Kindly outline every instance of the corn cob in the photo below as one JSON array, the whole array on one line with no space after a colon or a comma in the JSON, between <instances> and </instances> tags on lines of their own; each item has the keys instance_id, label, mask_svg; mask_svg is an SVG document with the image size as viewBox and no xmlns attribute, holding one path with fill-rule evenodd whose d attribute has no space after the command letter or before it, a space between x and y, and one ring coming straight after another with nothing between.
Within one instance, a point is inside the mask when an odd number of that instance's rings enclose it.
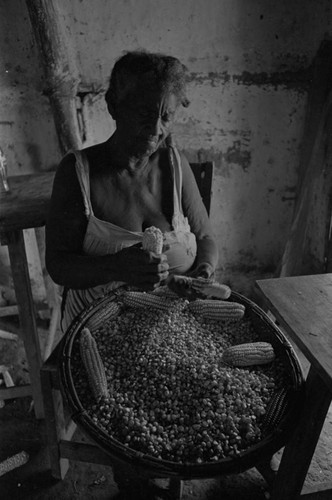
<instances>
[{"instance_id":1,"label":"corn cob","mask_svg":"<svg viewBox=\"0 0 332 500\"><path fill-rule=\"evenodd\" d=\"M238 319L242 318L245 311L245 307L241 304L235 302L231 302L219 300L206 300L198 299L189 303L187 307L192 313L197 314L209 319L219 320Z\"/></svg>"},{"instance_id":2,"label":"corn cob","mask_svg":"<svg viewBox=\"0 0 332 500\"><path fill-rule=\"evenodd\" d=\"M259 365L266 364L272 362L275 358L275 354L273 348L271 344L266 342L254 342L250 343L245 343L230 347L223 352L222 357L223 362L232 366L244 366Z\"/></svg>"},{"instance_id":3,"label":"corn cob","mask_svg":"<svg viewBox=\"0 0 332 500\"><path fill-rule=\"evenodd\" d=\"M83 328L80 337L80 352L82 360L88 376L88 381L92 392L97 402L104 398L108 399L109 395L105 370L94 338L88 328Z\"/></svg>"},{"instance_id":4,"label":"corn cob","mask_svg":"<svg viewBox=\"0 0 332 500\"><path fill-rule=\"evenodd\" d=\"M191 286L197 292L208 297L213 297L223 299L228 299L231 294L231 289L226 285L217 282L212 279L198 278L193 278Z\"/></svg>"},{"instance_id":5,"label":"corn cob","mask_svg":"<svg viewBox=\"0 0 332 500\"><path fill-rule=\"evenodd\" d=\"M142 245L143 249L149 251L153 252L157 254L161 254L162 253L163 243L163 235L162 231L158 228L152 226L150 227L145 229L144 233L143 234Z\"/></svg>"},{"instance_id":6,"label":"corn cob","mask_svg":"<svg viewBox=\"0 0 332 500\"><path fill-rule=\"evenodd\" d=\"M220 284L212 279L196 278L180 275L171 275L167 282L169 288L179 295L194 299L197 298L202 298L213 297L223 299L228 299L231 294L231 289L226 285Z\"/></svg>"},{"instance_id":7,"label":"corn cob","mask_svg":"<svg viewBox=\"0 0 332 500\"><path fill-rule=\"evenodd\" d=\"M99 328L104 325L108 321L114 318L119 314L120 308L118 304L114 301L109 301L103 309L96 314L91 317L87 322L85 326L91 331L93 331Z\"/></svg>"},{"instance_id":8,"label":"corn cob","mask_svg":"<svg viewBox=\"0 0 332 500\"><path fill-rule=\"evenodd\" d=\"M20 466L21 466L28 462L29 456L28 452L22 451L6 459L0 463L0 476L1 476Z\"/></svg>"},{"instance_id":9,"label":"corn cob","mask_svg":"<svg viewBox=\"0 0 332 500\"><path fill-rule=\"evenodd\" d=\"M290 399L290 391L285 388L281 388L273 394L271 399L267 407L262 424L262 429L265 434L272 431L277 427L284 416L288 407Z\"/></svg>"},{"instance_id":10,"label":"corn cob","mask_svg":"<svg viewBox=\"0 0 332 500\"><path fill-rule=\"evenodd\" d=\"M152 293L142 292L127 292L123 294L123 298L124 304L130 307L137 308L152 308L152 309L165 311L169 309L170 305L170 301L166 298Z\"/></svg>"}]
</instances>

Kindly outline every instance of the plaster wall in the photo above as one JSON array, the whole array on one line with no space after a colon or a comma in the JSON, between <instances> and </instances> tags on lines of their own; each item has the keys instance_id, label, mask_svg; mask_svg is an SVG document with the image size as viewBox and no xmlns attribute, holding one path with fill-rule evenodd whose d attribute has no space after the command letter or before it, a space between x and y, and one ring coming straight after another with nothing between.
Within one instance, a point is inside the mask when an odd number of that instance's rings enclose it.
<instances>
[{"instance_id":1,"label":"plaster wall","mask_svg":"<svg viewBox=\"0 0 332 500\"><path fill-rule=\"evenodd\" d=\"M307 94L311 76L310 66L321 42L330 32L331 13L328 0L251 0L138 0L56 0L80 75L80 96L78 100L83 119L84 146L105 140L114 131L114 124L106 112L104 97L110 71L116 59L126 51L140 48L174 54L188 67L190 75L188 94L192 104L185 110L181 110L175 129L175 136L179 147L184 150L190 161L215 161L211 215L220 250L220 273L226 275L253 272L257 275L274 271L282 254L292 217ZM0 145L7 156L10 175L53 169L61 157L37 49L24 0L1 0L0 6Z\"/></svg>"}]
</instances>

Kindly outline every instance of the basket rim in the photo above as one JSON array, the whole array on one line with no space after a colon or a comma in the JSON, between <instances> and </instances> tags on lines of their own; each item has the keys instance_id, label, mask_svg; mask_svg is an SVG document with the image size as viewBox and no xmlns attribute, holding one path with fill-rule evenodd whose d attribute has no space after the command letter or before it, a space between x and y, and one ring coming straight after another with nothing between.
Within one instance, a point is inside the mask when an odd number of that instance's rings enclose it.
<instances>
[{"instance_id":1,"label":"basket rim","mask_svg":"<svg viewBox=\"0 0 332 500\"><path fill-rule=\"evenodd\" d=\"M233 290L229 300L238 300L249 308L250 314L254 313L273 332L284 351L292 368L293 380L294 400L274 431L236 456L224 458L215 462L191 463L176 462L160 459L128 447L111 436L105 431L96 425L81 402L76 391L71 369L72 349L74 343L85 323L107 303L111 300L115 300L119 293L112 291L94 301L72 322L65 335L60 349L58 361L58 369L60 381L60 389L70 411L71 417L80 428L87 433L94 441L101 448L115 460L131 463L146 470L148 468L157 475L174 476L184 478L204 478L217 476L226 473L241 472L253 467L264 458L265 453L267 458L271 456L285 445L292 432L304 398L304 377L300 362L292 346L283 333L267 314L254 302L241 294Z\"/></svg>"}]
</instances>

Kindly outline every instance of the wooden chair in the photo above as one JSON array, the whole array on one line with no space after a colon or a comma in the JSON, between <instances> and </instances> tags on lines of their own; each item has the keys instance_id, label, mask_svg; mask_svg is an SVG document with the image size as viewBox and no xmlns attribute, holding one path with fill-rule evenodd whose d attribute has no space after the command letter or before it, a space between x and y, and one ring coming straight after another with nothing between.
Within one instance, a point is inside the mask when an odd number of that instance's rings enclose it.
<instances>
[{"instance_id":1,"label":"wooden chair","mask_svg":"<svg viewBox=\"0 0 332 500\"><path fill-rule=\"evenodd\" d=\"M210 161L206 162L198 163L190 163L191 168L194 174L200 193L202 197L202 200L207 210L208 214L210 214L211 197L212 179L214 163Z\"/></svg>"},{"instance_id":2,"label":"wooden chair","mask_svg":"<svg viewBox=\"0 0 332 500\"><path fill-rule=\"evenodd\" d=\"M54 478L63 479L65 476L69 466L69 460L79 461L112 466L113 464L109 455L97 446L92 443L85 443L74 441L73 436L76 429L76 425L68 414L60 390L60 383L58 373L58 358L61 351L61 341L50 356L43 365L41 369L41 384L45 415L45 434L44 438L49 454L51 468L51 472ZM190 164L191 165L204 204L209 214L210 208L213 166L212 162ZM165 493L166 498L180 499L182 494L182 482L178 479L171 479L169 488Z\"/></svg>"}]
</instances>

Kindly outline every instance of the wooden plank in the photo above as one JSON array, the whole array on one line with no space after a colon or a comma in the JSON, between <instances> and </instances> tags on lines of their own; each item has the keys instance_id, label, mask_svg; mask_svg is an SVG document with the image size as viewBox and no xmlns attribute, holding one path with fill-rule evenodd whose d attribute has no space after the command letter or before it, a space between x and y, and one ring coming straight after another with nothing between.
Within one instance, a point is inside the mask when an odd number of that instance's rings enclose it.
<instances>
[{"instance_id":1,"label":"wooden plank","mask_svg":"<svg viewBox=\"0 0 332 500\"><path fill-rule=\"evenodd\" d=\"M319 270L313 269L313 262L306 262L307 253L306 249L310 240L310 236L317 241L317 246L322 246L320 254L324 254L326 233L319 239L314 237L318 227L309 227L313 216L319 214L323 221L321 231L326 232L326 220L329 215L329 200L332 183L332 171L327 167L330 161L327 156L330 152L326 146L327 138L331 137L332 121L327 119L331 113L332 99L331 85L332 81L332 41L327 40L322 42L314 62L314 69L311 90L309 94L303 138L301 151L300 166L295 209L289 237L287 241L281 263L280 276L288 276L325 271L323 258ZM315 191L316 185L320 185L321 192L317 197ZM308 235L308 228L312 230L312 235ZM320 225L319 217L316 218Z\"/></svg>"},{"instance_id":2,"label":"wooden plank","mask_svg":"<svg viewBox=\"0 0 332 500\"><path fill-rule=\"evenodd\" d=\"M47 300L45 284L43 275L43 271L39 249L37 243L36 235L34 227L33 228L23 230L24 237L25 247L27 258L28 267L30 279L30 283L32 292L33 299L35 304L39 304L44 303L47 307Z\"/></svg>"},{"instance_id":3,"label":"wooden plank","mask_svg":"<svg viewBox=\"0 0 332 500\"><path fill-rule=\"evenodd\" d=\"M19 313L18 306L16 305L12 305L14 306L6 306L0 307L0 317L13 316L18 315ZM35 309L38 311L48 310L49 308L48 304L42 303L35 303Z\"/></svg>"},{"instance_id":4,"label":"wooden plank","mask_svg":"<svg viewBox=\"0 0 332 500\"><path fill-rule=\"evenodd\" d=\"M0 200L0 231L2 244L7 244L6 237L6 233L13 230L39 227L45 225L51 194L55 172L45 172L45 173L15 176L9 177L8 180L10 191L6 192L1 191Z\"/></svg>"},{"instance_id":5,"label":"wooden plank","mask_svg":"<svg viewBox=\"0 0 332 500\"><path fill-rule=\"evenodd\" d=\"M41 370L41 382L44 399L45 425L44 440L49 456L51 471L52 476L57 479L64 479L69 467L69 462L66 458L61 457L59 445L60 440L63 436L63 412L61 415L62 407L62 399L59 391L53 389L52 380L52 373L45 370Z\"/></svg>"},{"instance_id":6,"label":"wooden plank","mask_svg":"<svg viewBox=\"0 0 332 500\"><path fill-rule=\"evenodd\" d=\"M103 465L107 465L111 466L114 462L109 455L100 448L94 445L72 441L66 441L62 440L60 443L60 450L61 456L66 458L69 460L77 460L82 462L86 462Z\"/></svg>"},{"instance_id":7,"label":"wooden plank","mask_svg":"<svg viewBox=\"0 0 332 500\"><path fill-rule=\"evenodd\" d=\"M32 394L32 388L30 384L25 385L9 387L0 389L0 400L2 400L15 399L15 398L31 396Z\"/></svg>"},{"instance_id":8,"label":"wooden plank","mask_svg":"<svg viewBox=\"0 0 332 500\"><path fill-rule=\"evenodd\" d=\"M306 382L306 400L304 408L297 427L292 437L285 447L283 453L277 475L271 491L271 500L294 500L300 495L305 479L308 470L332 399L332 394L323 383L321 378L311 366Z\"/></svg>"},{"instance_id":9,"label":"wooden plank","mask_svg":"<svg viewBox=\"0 0 332 500\"><path fill-rule=\"evenodd\" d=\"M330 483L322 483L318 485L310 486L311 487L305 486L302 490L300 500L331 500L332 498L332 482L328 482Z\"/></svg>"},{"instance_id":10,"label":"wooden plank","mask_svg":"<svg viewBox=\"0 0 332 500\"><path fill-rule=\"evenodd\" d=\"M6 340L17 341L19 338L20 337L16 334L0 329L0 338Z\"/></svg>"},{"instance_id":11,"label":"wooden plank","mask_svg":"<svg viewBox=\"0 0 332 500\"><path fill-rule=\"evenodd\" d=\"M0 307L0 317L2 317L14 315L18 315L18 306L16 305L12 305L14 306L6 306Z\"/></svg>"},{"instance_id":12,"label":"wooden plank","mask_svg":"<svg viewBox=\"0 0 332 500\"><path fill-rule=\"evenodd\" d=\"M39 340L33 300L31 290L23 236L23 231L16 231L8 235L8 248L15 291L18 304L20 321L20 327L28 362L30 379L31 382L35 413L37 418L43 418L44 414L43 407L40 378L41 356Z\"/></svg>"},{"instance_id":13,"label":"wooden plank","mask_svg":"<svg viewBox=\"0 0 332 500\"><path fill-rule=\"evenodd\" d=\"M323 275L303 276L261 280L256 283L258 291L262 293L267 305L289 336L300 349L330 389L332 392L332 306L332 274L321 274Z\"/></svg>"}]
</instances>

